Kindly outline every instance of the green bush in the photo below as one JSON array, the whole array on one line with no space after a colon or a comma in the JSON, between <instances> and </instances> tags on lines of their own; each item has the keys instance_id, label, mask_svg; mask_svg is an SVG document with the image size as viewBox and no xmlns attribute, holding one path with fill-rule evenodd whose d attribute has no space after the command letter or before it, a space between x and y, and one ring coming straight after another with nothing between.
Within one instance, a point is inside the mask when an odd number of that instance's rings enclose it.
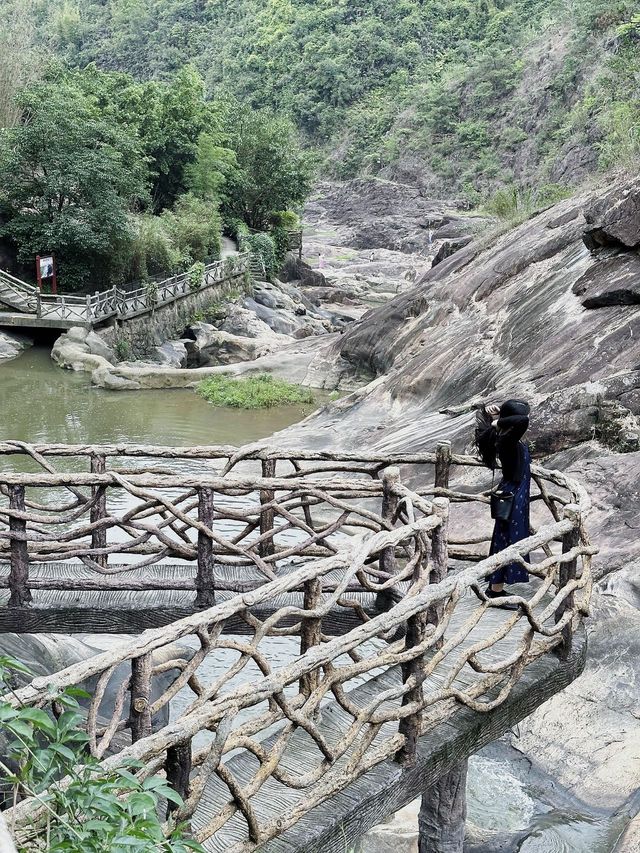
<instances>
[{"instance_id":1,"label":"green bush","mask_svg":"<svg viewBox=\"0 0 640 853\"><path fill-rule=\"evenodd\" d=\"M247 378L237 379L224 375L212 376L202 381L197 387L197 391L202 397L215 406L248 409L258 409L290 404L309 404L314 402L314 394L309 390L265 374Z\"/></svg>"},{"instance_id":2,"label":"green bush","mask_svg":"<svg viewBox=\"0 0 640 853\"><path fill-rule=\"evenodd\" d=\"M196 291L201 288L205 271L205 264L202 262L196 262L188 271L189 283L191 291Z\"/></svg>"},{"instance_id":3,"label":"green bush","mask_svg":"<svg viewBox=\"0 0 640 853\"><path fill-rule=\"evenodd\" d=\"M161 812L162 800L178 805L183 801L162 777L151 776L140 782L134 773L144 766L134 762L106 773L89 751L89 738L83 730L84 717L77 699L89 696L73 688L56 697L62 713L54 715L33 707L15 707L0 698L0 719L3 733L8 741L5 760L0 760L1 783L12 786L16 796L35 797L46 806L48 817L41 830L33 826L34 837L28 849L59 853L129 853L134 850L144 853L205 853L201 846L186 836L184 826L179 826L166 837ZM15 674L30 676L28 669L10 657L0 657L0 695L13 691ZM64 787L51 784L64 778L68 782Z\"/></svg>"},{"instance_id":4,"label":"green bush","mask_svg":"<svg viewBox=\"0 0 640 853\"><path fill-rule=\"evenodd\" d=\"M143 215L136 220L137 231L133 246L129 277L134 280L143 280L150 276L161 274L171 274L179 269L181 257L179 252L175 246L166 222L163 218L150 215Z\"/></svg>"},{"instance_id":5,"label":"green bush","mask_svg":"<svg viewBox=\"0 0 640 853\"><path fill-rule=\"evenodd\" d=\"M291 231L299 230L301 225L299 215L291 210L277 211L271 217L271 224L273 228L280 228Z\"/></svg>"},{"instance_id":6,"label":"green bush","mask_svg":"<svg viewBox=\"0 0 640 853\"><path fill-rule=\"evenodd\" d=\"M522 221L537 211L556 203L569 195L570 191L566 187L556 184L548 184L535 188L522 188L512 185L506 187L496 192L485 205L485 209L491 214L504 221L511 222Z\"/></svg>"},{"instance_id":7,"label":"green bush","mask_svg":"<svg viewBox=\"0 0 640 853\"><path fill-rule=\"evenodd\" d=\"M279 267L276 244L272 236L264 232L260 232L243 238L241 245L243 250L247 250L261 258L263 262L266 276L269 279L277 274Z\"/></svg>"},{"instance_id":8,"label":"green bush","mask_svg":"<svg viewBox=\"0 0 640 853\"><path fill-rule=\"evenodd\" d=\"M131 345L129 340L125 337L120 335L121 336L116 337L114 344L114 350L116 357L119 362L126 361L131 357Z\"/></svg>"},{"instance_id":9,"label":"green bush","mask_svg":"<svg viewBox=\"0 0 640 853\"><path fill-rule=\"evenodd\" d=\"M221 219L217 207L213 202L197 198L190 193L179 197L172 211L164 211L162 217L175 248L183 258L189 257L192 262L201 262L211 257L220 258Z\"/></svg>"}]
</instances>

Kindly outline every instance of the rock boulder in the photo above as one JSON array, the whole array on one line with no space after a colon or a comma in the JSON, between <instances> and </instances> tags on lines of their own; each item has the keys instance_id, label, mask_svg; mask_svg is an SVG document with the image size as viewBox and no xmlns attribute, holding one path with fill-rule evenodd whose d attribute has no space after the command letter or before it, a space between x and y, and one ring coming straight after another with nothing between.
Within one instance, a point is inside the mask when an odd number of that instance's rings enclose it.
<instances>
[{"instance_id":1,"label":"rock boulder","mask_svg":"<svg viewBox=\"0 0 640 853\"><path fill-rule=\"evenodd\" d=\"M26 349L33 345L33 341L29 338L23 335L16 333L10 333L6 331L0 331L0 360L13 359Z\"/></svg>"}]
</instances>

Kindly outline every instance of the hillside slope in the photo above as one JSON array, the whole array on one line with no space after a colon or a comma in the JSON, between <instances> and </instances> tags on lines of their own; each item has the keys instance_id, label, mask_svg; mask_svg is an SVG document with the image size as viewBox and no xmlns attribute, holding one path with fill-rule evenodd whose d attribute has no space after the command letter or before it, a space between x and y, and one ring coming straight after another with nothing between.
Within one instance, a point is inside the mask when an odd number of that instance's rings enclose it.
<instances>
[{"instance_id":1,"label":"hillside slope","mask_svg":"<svg viewBox=\"0 0 640 853\"><path fill-rule=\"evenodd\" d=\"M139 78L160 78L172 75L189 60L199 66L211 93L225 88L257 108L268 106L292 115L311 143L326 153L325 166L341 177L369 173L420 184L430 195L463 195L471 205L503 185L514 183L540 194L545 184L575 184L600 167L634 161L640 151L640 100L637 85L640 51L640 22L634 0L551 0L402 0L398 2L339 0L224 0L0 0L0 15L8 21L33 20L40 59L43 48L73 64L97 63L100 67L130 71Z\"/></svg>"}]
</instances>

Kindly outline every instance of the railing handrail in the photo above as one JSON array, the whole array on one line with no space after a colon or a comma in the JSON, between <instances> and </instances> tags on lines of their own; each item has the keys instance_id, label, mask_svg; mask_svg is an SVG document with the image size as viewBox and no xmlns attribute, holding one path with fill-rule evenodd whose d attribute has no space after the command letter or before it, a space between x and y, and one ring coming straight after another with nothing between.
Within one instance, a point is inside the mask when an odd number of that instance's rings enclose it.
<instances>
[{"instance_id":1,"label":"railing handrail","mask_svg":"<svg viewBox=\"0 0 640 853\"><path fill-rule=\"evenodd\" d=\"M85 661L71 665L55 674L55 690L60 692L104 671L117 663L133 659L188 636L200 625L209 629L233 615L282 593L300 588L306 582L336 569L336 558L347 564L350 558L359 551L362 562L370 555L381 550L380 542L401 541L417 531L427 532L440 523L436 517L428 516L410 524L375 534L368 539L358 535L340 554L309 563L277 580L265 584L255 591L236 596L223 603L176 621L167 627L147 630L140 636L116 646ZM380 621L385 620L385 631L405 623L407 619L448 596L457 588L461 590L470 588L496 570L546 543L560 538L576 527L581 521L567 517L540 529L537 533L489 557L450 578L428 586L415 596L403 599L388 613L380 614L342 637L329 641L318 648L330 650L338 644L344 653L344 642L352 634L358 638L356 645L378 634ZM51 693L53 682L51 674L36 678L27 686L0 698L16 707L26 704L33 704ZM309 650L300 660L311 658L313 650ZM389 613L394 614L390 624Z\"/></svg>"},{"instance_id":2,"label":"railing handrail","mask_svg":"<svg viewBox=\"0 0 640 853\"><path fill-rule=\"evenodd\" d=\"M115 286L105 291L85 295L63 294L41 294L38 289L8 274L0 271L0 283L5 280L7 285L16 289L19 293L31 297L36 297L47 306L49 315L57 313L63 314L68 306L78 306L82 308L82 312L74 312L78 318L88 321L116 317L123 319L169 304L191 291L191 287L181 293L167 294L168 290L190 283L189 272L177 274L152 284L157 296L150 304L149 298L150 288L144 286L134 291L127 291ZM221 259L205 265L202 286L204 288L216 286L227 277L232 278L244 273L243 265L248 261L249 253L245 252L230 256L231 265L228 259ZM223 274L221 278L212 284L207 284L207 276L215 270L221 270ZM127 303L145 303L129 311L126 309ZM112 301L113 307L103 311L104 304Z\"/></svg>"}]
</instances>

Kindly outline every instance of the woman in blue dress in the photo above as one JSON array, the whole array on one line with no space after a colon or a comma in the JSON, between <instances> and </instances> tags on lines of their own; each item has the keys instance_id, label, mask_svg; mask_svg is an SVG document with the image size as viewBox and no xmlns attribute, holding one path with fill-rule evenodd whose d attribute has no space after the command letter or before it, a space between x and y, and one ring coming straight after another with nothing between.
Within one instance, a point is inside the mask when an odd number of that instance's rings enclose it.
<instances>
[{"instance_id":1,"label":"woman in blue dress","mask_svg":"<svg viewBox=\"0 0 640 853\"><path fill-rule=\"evenodd\" d=\"M476 435L476 444L485 465L494 471L498 458L502 468L502 479L498 490L514 495L512 510L508 520L496 520L490 550L491 556L530 535L530 510L531 460L529 447L521 440L529 427L530 404L520 400L508 400L500 406L484 406L477 412ZM501 568L490 576L486 594L490 598L500 598L509 595L504 590L504 584L528 582L529 574L520 563L512 563ZM523 557L528 561L528 554Z\"/></svg>"}]
</instances>

